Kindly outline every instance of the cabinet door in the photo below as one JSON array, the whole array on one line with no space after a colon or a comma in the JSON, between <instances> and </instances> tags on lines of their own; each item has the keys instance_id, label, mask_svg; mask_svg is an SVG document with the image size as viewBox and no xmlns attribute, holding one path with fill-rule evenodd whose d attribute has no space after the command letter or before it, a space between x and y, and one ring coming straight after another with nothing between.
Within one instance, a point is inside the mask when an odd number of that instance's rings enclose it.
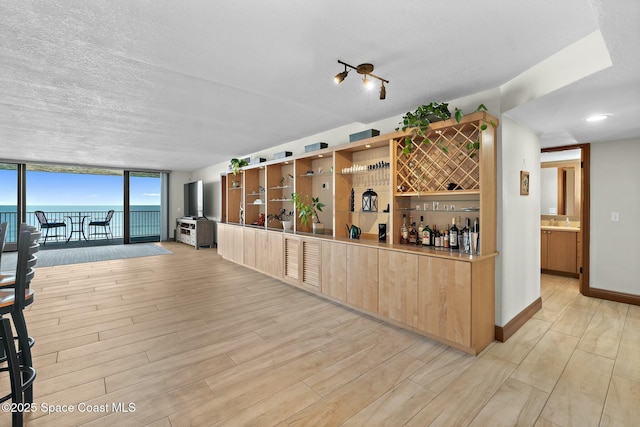
<instances>
[{"instance_id":1,"label":"cabinet door","mask_svg":"<svg viewBox=\"0 0 640 427\"><path fill-rule=\"evenodd\" d=\"M418 310L418 329L428 333L465 346L471 346L471 263L424 256L420 256L419 263Z\"/></svg>"},{"instance_id":2,"label":"cabinet door","mask_svg":"<svg viewBox=\"0 0 640 427\"><path fill-rule=\"evenodd\" d=\"M284 263L283 256L283 244L282 233L278 233L256 230L256 268L264 273L275 277L282 278L283 276L282 271Z\"/></svg>"},{"instance_id":3,"label":"cabinet door","mask_svg":"<svg viewBox=\"0 0 640 427\"><path fill-rule=\"evenodd\" d=\"M228 258L228 246L226 241L227 239L227 234L228 226L224 224L220 223L217 228L218 238L217 253L224 258Z\"/></svg>"},{"instance_id":4,"label":"cabinet door","mask_svg":"<svg viewBox=\"0 0 640 427\"><path fill-rule=\"evenodd\" d=\"M261 244L262 240L266 240L266 233L257 233L255 229L249 228L245 228L244 231L243 257L245 265L255 268L256 266L256 257L257 245Z\"/></svg>"},{"instance_id":5,"label":"cabinet door","mask_svg":"<svg viewBox=\"0 0 640 427\"><path fill-rule=\"evenodd\" d=\"M548 239L548 269L553 270L572 273L577 273L577 241L576 239L577 233L564 231L550 231L547 233Z\"/></svg>"},{"instance_id":6,"label":"cabinet door","mask_svg":"<svg viewBox=\"0 0 640 427\"><path fill-rule=\"evenodd\" d=\"M546 230L541 230L541 237L540 241L541 255L540 261L541 265L541 269L548 269L548 235Z\"/></svg>"},{"instance_id":7,"label":"cabinet door","mask_svg":"<svg viewBox=\"0 0 640 427\"><path fill-rule=\"evenodd\" d=\"M227 227L226 236L226 242L229 248L228 254L228 258L233 261L239 263L243 263L243 244L244 240L243 231L243 227L233 226Z\"/></svg>"},{"instance_id":8,"label":"cabinet door","mask_svg":"<svg viewBox=\"0 0 640 427\"><path fill-rule=\"evenodd\" d=\"M417 327L417 301L418 269L418 255L379 249L379 314L392 320L406 324L413 327Z\"/></svg>"},{"instance_id":9,"label":"cabinet door","mask_svg":"<svg viewBox=\"0 0 640 427\"><path fill-rule=\"evenodd\" d=\"M356 245L347 245L347 302L352 305L369 311L374 313L378 313L378 294L379 290L378 269L378 249Z\"/></svg>"},{"instance_id":10,"label":"cabinet door","mask_svg":"<svg viewBox=\"0 0 640 427\"><path fill-rule=\"evenodd\" d=\"M343 243L339 243L323 241L322 244L322 270L321 292L341 301L347 301L347 245Z\"/></svg>"}]
</instances>

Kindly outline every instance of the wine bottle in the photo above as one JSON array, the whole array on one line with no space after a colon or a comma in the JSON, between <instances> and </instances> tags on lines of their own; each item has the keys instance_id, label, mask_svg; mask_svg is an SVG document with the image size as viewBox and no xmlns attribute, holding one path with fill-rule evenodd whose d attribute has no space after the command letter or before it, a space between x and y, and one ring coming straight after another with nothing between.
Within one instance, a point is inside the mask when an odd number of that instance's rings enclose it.
<instances>
[{"instance_id":1,"label":"wine bottle","mask_svg":"<svg viewBox=\"0 0 640 427\"><path fill-rule=\"evenodd\" d=\"M450 229L449 230L449 245L451 250L458 250L459 248L458 235L459 237L459 231L456 225L456 218L452 218L452 225Z\"/></svg>"},{"instance_id":2,"label":"wine bottle","mask_svg":"<svg viewBox=\"0 0 640 427\"><path fill-rule=\"evenodd\" d=\"M441 248L442 244L441 243L441 235L439 230L434 226L435 230L435 241L434 245L436 248L437 249Z\"/></svg>"},{"instance_id":3,"label":"wine bottle","mask_svg":"<svg viewBox=\"0 0 640 427\"><path fill-rule=\"evenodd\" d=\"M460 233L462 237L462 242L459 242L462 251L466 253L470 253L470 218L466 218L465 221L465 226Z\"/></svg>"},{"instance_id":4,"label":"wine bottle","mask_svg":"<svg viewBox=\"0 0 640 427\"><path fill-rule=\"evenodd\" d=\"M449 249L450 247L450 239L449 232L448 230L444 230L443 246L445 249Z\"/></svg>"}]
</instances>

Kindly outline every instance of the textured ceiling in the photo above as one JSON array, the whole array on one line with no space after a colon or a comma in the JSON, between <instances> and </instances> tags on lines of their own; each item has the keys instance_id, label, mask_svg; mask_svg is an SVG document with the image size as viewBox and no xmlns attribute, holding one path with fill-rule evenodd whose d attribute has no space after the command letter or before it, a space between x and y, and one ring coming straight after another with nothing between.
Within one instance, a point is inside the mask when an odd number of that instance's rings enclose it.
<instances>
[{"instance_id":1,"label":"textured ceiling","mask_svg":"<svg viewBox=\"0 0 640 427\"><path fill-rule=\"evenodd\" d=\"M575 109L590 102L632 105L627 112L640 114L638 31L639 1L620 0L604 6L594 0L461 2L408 0L401 2L370 0L300 2L293 0L267 2L233 1L120 0L66 1L2 1L0 10L0 159L56 162L132 168L189 171L354 122L367 123L406 112L425 102L454 99L498 86L594 31L601 29L615 66L508 112L515 118L546 136L580 140L585 136ZM340 69L337 58L355 65L365 61L375 63L375 73L390 80L385 101L378 100L378 91L364 92L353 71L340 87L331 80ZM615 135L627 137L640 135L638 126Z\"/></svg>"}]
</instances>

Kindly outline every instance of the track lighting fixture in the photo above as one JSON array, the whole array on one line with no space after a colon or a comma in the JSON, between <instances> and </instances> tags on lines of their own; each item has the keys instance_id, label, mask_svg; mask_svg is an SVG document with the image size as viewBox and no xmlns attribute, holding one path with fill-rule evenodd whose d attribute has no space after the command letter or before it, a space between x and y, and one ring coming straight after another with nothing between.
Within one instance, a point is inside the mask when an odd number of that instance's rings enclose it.
<instances>
[{"instance_id":1,"label":"track lighting fixture","mask_svg":"<svg viewBox=\"0 0 640 427\"><path fill-rule=\"evenodd\" d=\"M389 81L383 78L373 74L374 66L369 63L365 63L361 64L356 67L346 63L338 59L338 63L344 65L344 71L339 73L334 77L334 81L339 84L347 77L348 73L347 67L356 70L357 73L364 75L363 80L364 85L369 89L373 87L373 82L371 79L372 77L381 81L380 94L380 99L382 100L386 99L386 88L384 85L385 83L389 84Z\"/></svg>"}]
</instances>

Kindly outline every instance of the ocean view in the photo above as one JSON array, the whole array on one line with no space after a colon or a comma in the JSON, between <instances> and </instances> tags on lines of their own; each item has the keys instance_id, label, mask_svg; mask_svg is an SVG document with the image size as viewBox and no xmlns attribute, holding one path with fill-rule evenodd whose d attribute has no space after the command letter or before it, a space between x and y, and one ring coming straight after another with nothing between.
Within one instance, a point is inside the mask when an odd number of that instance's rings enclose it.
<instances>
[{"instance_id":1,"label":"ocean view","mask_svg":"<svg viewBox=\"0 0 640 427\"><path fill-rule=\"evenodd\" d=\"M27 205L27 215L26 222L31 225L38 226L38 222L33 212L37 210L43 210L49 222L65 222L67 226L67 236L71 229L71 220L75 230L79 222L86 216L85 227L91 221L100 221L104 220L109 210L113 209L115 213L111 222L111 227L114 237L123 237L123 206L111 205ZM131 228L131 237L155 235L160 235L160 205L133 205L130 207L131 215L130 229ZM5 205L0 205L0 222L8 222L7 241L16 241L18 221L15 206Z\"/></svg>"}]
</instances>

